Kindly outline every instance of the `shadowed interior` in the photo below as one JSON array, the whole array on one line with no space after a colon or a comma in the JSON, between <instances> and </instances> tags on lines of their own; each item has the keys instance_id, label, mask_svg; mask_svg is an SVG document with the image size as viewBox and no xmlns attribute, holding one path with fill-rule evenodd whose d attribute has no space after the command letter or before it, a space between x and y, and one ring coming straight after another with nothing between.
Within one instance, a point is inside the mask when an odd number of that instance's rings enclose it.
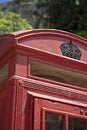
<instances>
[{"instance_id":1,"label":"shadowed interior","mask_svg":"<svg viewBox=\"0 0 87 130\"><path fill-rule=\"evenodd\" d=\"M79 73L63 69L56 67L52 67L54 66L49 65L39 62L31 61L30 64L30 73L33 77L34 76L42 78L51 80L63 83L72 85L86 88L87 86L87 75L86 75Z\"/></svg>"}]
</instances>

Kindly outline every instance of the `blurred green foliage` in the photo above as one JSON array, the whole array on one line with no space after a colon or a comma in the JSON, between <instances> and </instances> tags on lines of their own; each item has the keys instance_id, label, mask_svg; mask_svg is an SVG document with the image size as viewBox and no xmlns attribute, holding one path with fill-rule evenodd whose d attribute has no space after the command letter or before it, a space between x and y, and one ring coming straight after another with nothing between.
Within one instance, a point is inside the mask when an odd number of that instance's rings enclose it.
<instances>
[{"instance_id":1,"label":"blurred green foliage","mask_svg":"<svg viewBox=\"0 0 87 130\"><path fill-rule=\"evenodd\" d=\"M6 33L12 31L22 30L27 29L32 29L32 28L29 23L29 21L30 21L33 27L36 28L49 28L58 29L66 31L73 33L77 33L76 34L81 36L87 38L87 0L13 0L12 2L2 6L2 4L0 7L3 12L7 12L9 9L11 12L15 12L21 14L22 17L26 18L24 19L23 20L20 16L20 15L13 13L8 13L4 15L1 11L0 15L0 33Z\"/></svg>"},{"instance_id":2,"label":"blurred green foliage","mask_svg":"<svg viewBox=\"0 0 87 130\"><path fill-rule=\"evenodd\" d=\"M87 39L87 31L79 31L81 32L77 32L76 34L83 37Z\"/></svg>"},{"instance_id":3,"label":"blurred green foliage","mask_svg":"<svg viewBox=\"0 0 87 130\"><path fill-rule=\"evenodd\" d=\"M0 34L2 34L16 31L21 30L33 29L32 28L32 27L26 19L21 18L21 16L20 15L13 12L9 12L5 14L2 12L0 12Z\"/></svg>"},{"instance_id":4,"label":"blurred green foliage","mask_svg":"<svg viewBox=\"0 0 87 130\"><path fill-rule=\"evenodd\" d=\"M62 1L54 0L56 1L52 0L51 1L51 2L48 0L46 1L48 1L47 8L49 18L48 19L49 23L49 27L52 28L61 29L67 31L73 32L82 31L82 30L87 31L87 0L79 0L78 3L79 4L76 4L76 0L60 0Z\"/></svg>"},{"instance_id":5,"label":"blurred green foliage","mask_svg":"<svg viewBox=\"0 0 87 130\"><path fill-rule=\"evenodd\" d=\"M49 20L49 26L50 28L54 28L63 30L71 32L81 36L87 38L87 0L77 0L79 1L73 0L66 0L56 1L52 0L50 3L49 0L48 0L48 4L49 6L47 7L49 16L48 22ZM77 1L78 3L78 4L76 3Z\"/></svg>"}]
</instances>

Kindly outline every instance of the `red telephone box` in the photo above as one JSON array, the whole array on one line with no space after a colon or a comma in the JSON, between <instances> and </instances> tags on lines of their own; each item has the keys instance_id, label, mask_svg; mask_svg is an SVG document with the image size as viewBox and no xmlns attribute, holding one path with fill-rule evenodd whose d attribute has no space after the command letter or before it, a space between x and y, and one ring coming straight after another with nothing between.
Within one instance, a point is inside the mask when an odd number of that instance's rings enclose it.
<instances>
[{"instance_id":1,"label":"red telephone box","mask_svg":"<svg viewBox=\"0 0 87 130\"><path fill-rule=\"evenodd\" d=\"M87 39L85 39L70 33L64 31L48 29L42 30L20 31L9 34L7 34L0 36L0 130L87 130L87 55Z\"/></svg>"}]
</instances>

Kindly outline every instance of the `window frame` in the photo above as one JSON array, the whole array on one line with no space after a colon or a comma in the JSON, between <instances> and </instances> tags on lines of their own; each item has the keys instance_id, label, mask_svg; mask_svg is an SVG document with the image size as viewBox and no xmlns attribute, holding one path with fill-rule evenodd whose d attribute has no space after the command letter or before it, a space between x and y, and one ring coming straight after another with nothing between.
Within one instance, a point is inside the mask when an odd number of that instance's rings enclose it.
<instances>
[{"instance_id":1,"label":"window frame","mask_svg":"<svg viewBox=\"0 0 87 130\"><path fill-rule=\"evenodd\" d=\"M52 80L48 79L35 76L31 75L30 71L31 67L30 62L32 61L44 64L54 67L58 68L57 67L60 69L67 69L65 70L72 72L70 73L74 72L78 74L82 74L86 76L87 75L83 72L79 72L79 71L72 68L68 68L67 66L63 66L59 64L55 64L51 62L45 61L41 59L35 58L37 59L30 57L28 59L28 70L27 68L28 74L28 78L34 79L37 80L44 82L55 84L56 84L67 87L71 88L75 88L75 89L87 91L87 88L76 85L74 85L62 82Z\"/></svg>"},{"instance_id":2,"label":"window frame","mask_svg":"<svg viewBox=\"0 0 87 130\"><path fill-rule=\"evenodd\" d=\"M58 102L54 102L49 100L40 99L38 98L34 98L34 106L35 106L34 110L35 116L34 114L35 118L34 116L34 125L36 125L38 128L38 130L45 130L45 116L46 112L57 114L55 113L60 114L64 116L65 116L65 130L68 130L68 117L72 117L76 118L83 119L86 121L86 130L87 130L87 117L86 115L82 115L81 113L78 113L78 111L80 112L81 108L82 107L74 106L73 104L73 106L69 104L66 103L66 104ZM37 124L35 124L36 123L37 119L37 115L38 117L38 127ZM74 112L73 108L75 109L77 108L78 110L76 111ZM66 105L67 107L69 109L66 109Z\"/></svg>"},{"instance_id":3,"label":"window frame","mask_svg":"<svg viewBox=\"0 0 87 130\"><path fill-rule=\"evenodd\" d=\"M64 124L65 128L64 130L68 130L68 125L69 121L68 123L69 116L70 117L81 119L84 119L86 122L86 130L87 130L87 117L86 117L79 115L66 112L65 112L58 110L47 108L42 108L41 119L41 129L44 130L45 130L45 125L46 113L58 114L64 116L65 118Z\"/></svg>"}]
</instances>

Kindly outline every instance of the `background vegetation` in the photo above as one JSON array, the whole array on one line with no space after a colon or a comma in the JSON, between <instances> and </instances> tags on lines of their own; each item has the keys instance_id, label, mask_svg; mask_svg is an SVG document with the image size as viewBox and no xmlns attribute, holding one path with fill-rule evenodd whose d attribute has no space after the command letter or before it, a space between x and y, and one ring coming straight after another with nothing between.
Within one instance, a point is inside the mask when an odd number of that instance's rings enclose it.
<instances>
[{"instance_id":1,"label":"background vegetation","mask_svg":"<svg viewBox=\"0 0 87 130\"><path fill-rule=\"evenodd\" d=\"M0 34L2 34L12 32L19 30L32 29L32 27L28 22L27 20L20 17L20 15L13 12L9 12L5 14L2 12L0 12Z\"/></svg>"},{"instance_id":2,"label":"background vegetation","mask_svg":"<svg viewBox=\"0 0 87 130\"><path fill-rule=\"evenodd\" d=\"M0 6L0 11L2 11L0 14L1 19L0 20L0 33L5 33L18 30L26 29L39 28L51 28L63 30L78 34L79 35L84 37L87 38L87 0L19 0L13 0L13 1L5 3ZM9 12L11 13L6 13Z\"/></svg>"}]
</instances>

